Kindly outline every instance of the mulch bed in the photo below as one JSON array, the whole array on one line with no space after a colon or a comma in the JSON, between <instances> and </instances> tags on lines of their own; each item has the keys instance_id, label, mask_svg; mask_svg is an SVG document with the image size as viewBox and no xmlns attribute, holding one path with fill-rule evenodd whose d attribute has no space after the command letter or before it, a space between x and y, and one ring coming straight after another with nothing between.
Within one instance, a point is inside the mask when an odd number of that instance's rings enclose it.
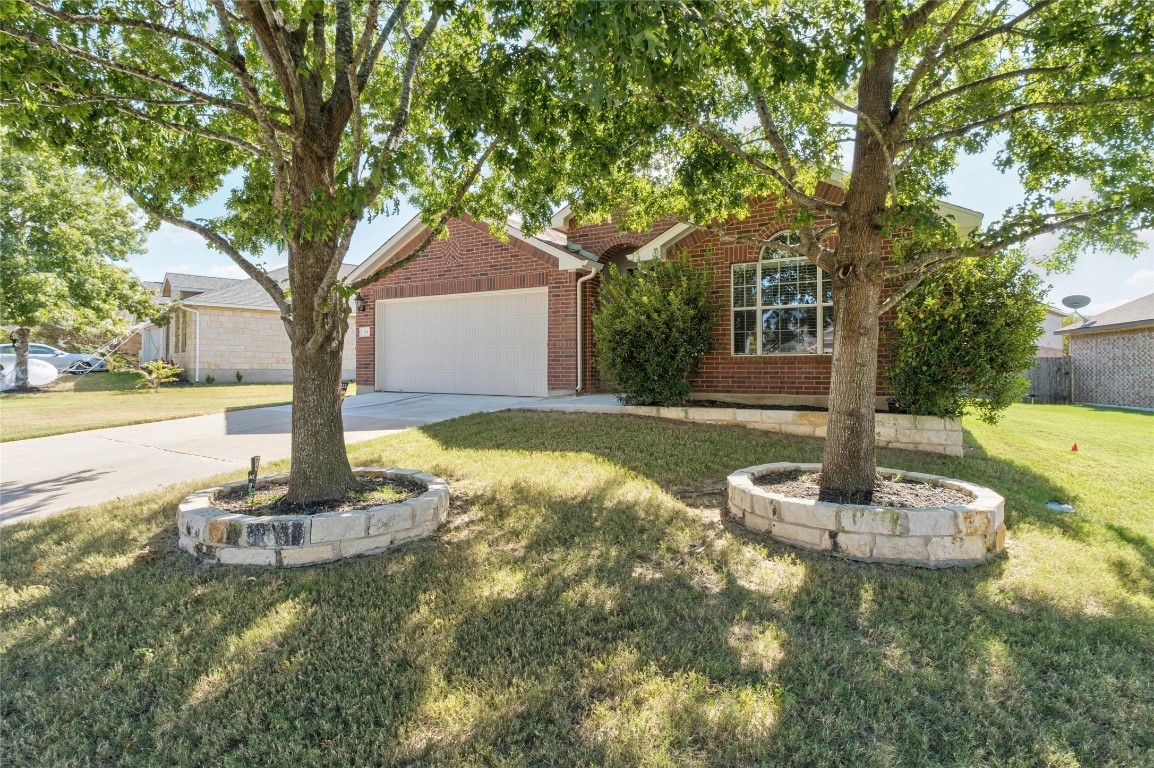
<instances>
[{"instance_id":1,"label":"mulch bed","mask_svg":"<svg viewBox=\"0 0 1154 768\"><path fill-rule=\"evenodd\" d=\"M764 490L799 499L825 501L834 503L867 504L899 508L928 508L969 503L974 498L968 493L929 484L920 481L877 477L872 492L868 498L852 494L823 494L819 487L820 473L793 470L788 472L769 474L754 479L754 483Z\"/></svg>"},{"instance_id":2,"label":"mulch bed","mask_svg":"<svg viewBox=\"0 0 1154 768\"><path fill-rule=\"evenodd\" d=\"M361 477L358 481L358 486L343 499L326 502L303 504L291 504L284 502L283 498L288 491L288 482L259 486L250 502L245 487L231 490L214 498L213 506L226 511L257 516L280 515L306 515L367 509L378 505L401 502L419 496L427 489L416 481L399 478Z\"/></svg>"},{"instance_id":3,"label":"mulch bed","mask_svg":"<svg viewBox=\"0 0 1154 768\"><path fill-rule=\"evenodd\" d=\"M770 410L793 411L828 412L828 408L820 406L804 405L757 404L709 400L701 400L693 399L686 404L690 407L725 408L732 408L746 410ZM904 413L904 411L876 410L875 413Z\"/></svg>"}]
</instances>

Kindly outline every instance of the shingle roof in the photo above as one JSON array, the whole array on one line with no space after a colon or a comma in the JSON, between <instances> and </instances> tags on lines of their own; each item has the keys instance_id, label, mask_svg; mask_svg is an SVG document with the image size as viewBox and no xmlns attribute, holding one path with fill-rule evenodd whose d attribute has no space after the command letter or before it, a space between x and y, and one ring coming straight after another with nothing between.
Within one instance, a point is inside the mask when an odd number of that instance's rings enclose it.
<instances>
[{"instance_id":1,"label":"shingle roof","mask_svg":"<svg viewBox=\"0 0 1154 768\"><path fill-rule=\"evenodd\" d=\"M207 292L185 300L183 304L195 306L209 306L277 310L275 303L262 286L253 279L237 280L233 284L218 290ZM271 278L283 286L287 286L288 274L287 266L268 271ZM342 265L339 271L340 277L346 277L357 265L347 263Z\"/></svg>"},{"instance_id":2,"label":"shingle roof","mask_svg":"<svg viewBox=\"0 0 1154 768\"><path fill-rule=\"evenodd\" d=\"M170 285L173 290L188 291L201 291L205 292L212 291L237 283L244 282L244 279L213 276L197 275L182 273L166 273L164 282Z\"/></svg>"},{"instance_id":3,"label":"shingle roof","mask_svg":"<svg viewBox=\"0 0 1154 768\"><path fill-rule=\"evenodd\" d=\"M1058 334L1073 334L1154 325L1154 293L1148 295L1096 315L1079 324L1055 331Z\"/></svg>"}]
</instances>

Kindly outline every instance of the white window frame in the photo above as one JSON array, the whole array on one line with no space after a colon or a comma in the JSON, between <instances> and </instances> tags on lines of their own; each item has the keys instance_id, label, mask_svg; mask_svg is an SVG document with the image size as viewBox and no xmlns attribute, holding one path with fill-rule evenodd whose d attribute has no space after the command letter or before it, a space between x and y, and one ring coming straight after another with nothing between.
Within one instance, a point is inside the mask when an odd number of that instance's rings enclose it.
<instances>
[{"instance_id":1,"label":"white window frame","mask_svg":"<svg viewBox=\"0 0 1154 768\"><path fill-rule=\"evenodd\" d=\"M767 262L792 261L809 261L803 257L774 249L772 245L763 246L757 262L743 262L731 264L730 289L730 354L735 357L804 356L832 354L832 344L828 351L825 347L824 321L826 309L832 311L833 303L824 301L823 287L826 276L822 269L816 266L819 301L815 304L761 305L762 265ZM817 312L816 328L817 352L763 352L763 334L762 312L769 309L815 308ZM738 268L747 268L752 265L756 267L756 281L757 301L754 306L742 307L735 306L734 274ZM740 311L753 311L755 315L755 353L736 352L735 344L735 314ZM796 233L787 230L772 236L771 241L780 241L788 244L791 238L796 239Z\"/></svg>"}]
</instances>

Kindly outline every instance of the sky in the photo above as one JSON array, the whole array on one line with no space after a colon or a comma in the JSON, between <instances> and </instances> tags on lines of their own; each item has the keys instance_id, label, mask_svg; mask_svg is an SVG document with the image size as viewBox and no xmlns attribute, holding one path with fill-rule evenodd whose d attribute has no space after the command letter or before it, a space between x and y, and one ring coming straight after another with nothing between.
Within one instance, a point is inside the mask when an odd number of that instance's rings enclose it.
<instances>
[{"instance_id":1,"label":"sky","mask_svg":"<svg viewBox=\"0 0 1154 768\"><path fill-rule=\"evenodd\" d=\"M1089 296L1092 302L1081 314L1093 315L1154 292L1154 231L1143 231L1142 236L1148 246L1138 258L1106 253L1084 254L1070 273L1043 274L1051 286L1048 298L1051 304L1058 307L1063 297L1078 294ZM131 266L139 277L145 280L162 281L165 271L231 277L244 277L239 267L224 255L210 249L199 236L165 223L149 237L146 253L131 259ZM964 159L949 181L951 192L945 201L984 213L987 224L1021 200L1022 190L1014 176L1002 174L993 164L993 151ZM355 233L347 260L358 264L416 214L412 206L402 205L397 214L361 222ZM223 192L187 213L194 218L220 215L227 193ZM1043 255L1055 243L1056 235L1030 241L1028 248L1032 255ZM272 251L264 255L267 268L282 266L287 259Z\"/></svg>"}]
</instances>

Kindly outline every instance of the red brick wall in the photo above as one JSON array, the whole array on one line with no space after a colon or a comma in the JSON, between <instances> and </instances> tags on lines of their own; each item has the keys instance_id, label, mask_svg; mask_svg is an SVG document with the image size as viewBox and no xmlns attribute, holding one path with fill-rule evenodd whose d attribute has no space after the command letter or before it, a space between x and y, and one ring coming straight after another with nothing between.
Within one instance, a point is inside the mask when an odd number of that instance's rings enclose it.
<instances>
[{"instance_id":1,"label":"red brick wall","mask_svg":"<svg viewBox=\"0 0 1154 768\"><path fill-rule=\"evenodd\" d=\"M657 222L652 229L646 232L619 232L615 224L611 220L603 223L571 226L567 233L571 241L579 244L588 251L599 256L616 246L627 245L635 248L641 246L657 237L676 223L673 219Z\"/></svg>"},{"instance_id":2,"label":"red brick wall","mask_svg":"<svg viewBox=\"0 0 1154 768\"><path fill-rule=\"evenodd\" d=\"M435 242L418 258L360 292L365 298L365 311L357 312L356 325L374 327L371 337L357 337L357 380L360 387L375 387L375 301L382 299L542 287L549 288L548 386L551 391L573 390L576 385L576 308L575 283L578 276L558 269L556 259L526 243L512 238L505 244L490 235L487 224L466 219L448 224L450 238ZM400 254L408 254L425 237L422 231Z\"/></svg>"},{"instance_id":3,"label":"red brick wall","mask_svg":"<svg viewBox=\"0 0 1154 768\"><path fill-rule=\"evenodd\" d=\"M717 349L704 357L700 374L692 381L695 394L783 395L801 397L824 397L828 395L832 355L808 355L739 356L731 354L732 322L731 301L731 264L759 260L760 247L724 242L717 236L699 231L678 242L675 249L684 249L694 263L712 268L715 284L715 298L720 308L720 321L715 331ZM766 238L788 228L792 211L785 207L780 213L774 200L763 200L752 205L749 216L731 227L732 232ZM890 392L885 380L886 373L893 361L892 344L892 313L887 313L882 319L876 394L883 396ZM587 391L596 391L601 382L596 369L594 344L587 342L585 358ZM823 184L818 191L825 199L838 200L842 194L841 189ZM595 306L598 277L587 283L589 307ZM590 339L592 332L591 320L583 323ZM575 234L574 238L589 250L593 250Z\"/></svg>"}]
</instances>

